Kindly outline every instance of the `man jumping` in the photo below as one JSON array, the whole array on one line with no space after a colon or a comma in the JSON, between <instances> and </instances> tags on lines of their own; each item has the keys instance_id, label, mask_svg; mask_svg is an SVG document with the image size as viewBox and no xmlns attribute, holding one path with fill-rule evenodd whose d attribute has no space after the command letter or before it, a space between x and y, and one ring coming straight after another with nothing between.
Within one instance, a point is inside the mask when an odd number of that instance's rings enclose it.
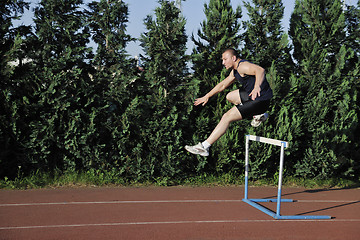
<instances>
[{"instance_id":1,"label":"man jumping","mask_svg":"<svg viewBox=\"0 0 360 240\"><path fill-rule=\"evenodd\" d=\"M208 93L204 96L195 100L194 106L202 105L203 106L208 102L209 98L220 92L224 91L228 87L237 80L241 83L242 87L227 94L226 99L236 105L223 115L220 121L208 138L203 142L193 146L185 146L186 150L194 154L198 154L202 156L208 156L210 146L222 136L226 131L231 123L239 120L253 118L252 123L255 127L267 119L267 115L264 114L269 107L271 99L273 95L272 90L265 76L265 71L262 67L239 58L235 49L229 48L224 51L222 55L222 63L226 69L232 69L228 77L219 83Z\"/></svg>"}]
</instances>

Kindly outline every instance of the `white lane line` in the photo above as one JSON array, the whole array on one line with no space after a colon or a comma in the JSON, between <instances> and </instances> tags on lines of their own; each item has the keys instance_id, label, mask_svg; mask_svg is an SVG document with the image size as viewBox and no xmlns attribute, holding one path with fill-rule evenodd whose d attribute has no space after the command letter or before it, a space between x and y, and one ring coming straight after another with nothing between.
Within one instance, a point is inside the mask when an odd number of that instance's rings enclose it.
<instances>
[{"instance_id":1,"label":"white lane line","mask_svg":"<svg viewBox=\"0 0 360 240\"><path fill-rule=\"evenodd\" d=\"M134 200L136 201L100 201L78 202L51 202L45 203L47 202L41 203L16 203L0 204L0 207L6 207L27 206L35 206L58 205L75 205L98 204L138 204L161 203L223 203L242 202L242 200L158 200L142 201L138 201ZM355 203L360 202L360 200L296 200L294 199L295 202L314 203Z\"/></svg>"},{"instance_id":2,"label":"white lane line","mask_svg":"<svg viewBox=\"0 0 360 240\"><path fill-rule=\"evenodd\" d=\"M4 204L0 204L0 207L21 206L32 206L53 205L67 205L98 204L127 204L158 203L206 203L231 202L242 202L242 200L155 200L151 201L101 201L81 202L59 202L39 203L16 203Z\"/></svg>"},{"instance_id":3,"label":"white lane line","mask_svg":"<svg viewBox=\"0 0 360 240\"><path fill-rule=\"evenodd\" d=\"M321 220L311 219L296 220L298 219L290 220L278 220L272 219L270 220L221 220L199 221L174 221L152 222L131 222L109 223L87 224L80 224L58 225L49 225L27 226L16 226L0 227L0 230L8 230L31 229L35 229L58 228L64 228L87 227L95 227L116 226L142 225L149 225L182 224L199 224L222 223L263 223L276 222L280 223L289 222L360 222L360 219L331 219L327 220L325 219Z\"/></svg>"},{"instance_id":4,"label":"white lane line","mask_svg":"<svg viewBox=\"0 0 360 240\"><path fill-rule=\"evenodd\" d=\"M323 203L321 202L330 203L360 203L360 200L296 200L296 202L301 202L318 203Z\"/></svg>"}]
</instances>

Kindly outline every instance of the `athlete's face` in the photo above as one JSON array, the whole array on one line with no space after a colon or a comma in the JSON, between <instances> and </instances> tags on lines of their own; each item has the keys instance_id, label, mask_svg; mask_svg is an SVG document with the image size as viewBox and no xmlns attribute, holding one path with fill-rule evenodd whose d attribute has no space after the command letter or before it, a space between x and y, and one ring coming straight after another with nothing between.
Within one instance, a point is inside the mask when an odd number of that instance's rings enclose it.
<instances>
[{"instance_id":1,"label":"athlete's face","mask_svg":"<svg viewBox=\"0 0 360 240\"><path fill-rule=\"evenodd\" d=\"M236 61L236 57L229 52L224 52L222 55L222 63L225 67L227 69L233 68L234 62Z\"/></svg>"}]
</instances>

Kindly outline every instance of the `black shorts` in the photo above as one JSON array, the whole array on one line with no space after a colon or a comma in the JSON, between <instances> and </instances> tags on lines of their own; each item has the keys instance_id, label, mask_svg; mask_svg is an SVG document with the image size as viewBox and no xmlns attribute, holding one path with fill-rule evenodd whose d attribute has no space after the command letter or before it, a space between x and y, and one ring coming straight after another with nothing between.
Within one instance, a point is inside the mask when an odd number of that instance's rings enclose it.
<instances>
[{"instance_id":1,"label":"black shorts","mask_svg":"<svg viewBox=\"0 0 360 240\"><path fill-rule=\"evenodd\" d=\"M236 105L236 106L241 114L243 119L252 119L253 115L258 115L266 112L268 109L270 105L270 100L252 100L249 96L247 92L241 89L240 88L239 92L242 105Z\"/></svg>"}]
</instances>

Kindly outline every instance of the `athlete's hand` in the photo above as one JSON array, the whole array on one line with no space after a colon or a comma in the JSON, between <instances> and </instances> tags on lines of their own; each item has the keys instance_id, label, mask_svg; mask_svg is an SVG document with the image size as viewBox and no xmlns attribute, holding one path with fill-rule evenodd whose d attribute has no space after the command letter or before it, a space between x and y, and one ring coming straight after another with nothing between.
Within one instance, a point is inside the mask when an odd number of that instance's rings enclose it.
<instances>
[{"instance_id":1,"label":"athlete's hand","mask_svg":"<svg viewBox=\"0 0 360 240\"><path fill-rule=\"evenodd\" d=\"M205 96L200 98L199 98L195 100L194 105L197 106L201 104L203 106L208 102L209 98L210 97Z\"/></svg>"},{"instance_id":2,"label":"athlete's hand","mask_svg":"<svg viewBox=\"0 0 360 240\"><path fill-rule=\"evenodd\" d=\"M255 86L251 93L248 95L250 96L252 100L255 100L259 95L260 97L260 89L261 91L260 87Z\"/></svg>"}]
</instances>

